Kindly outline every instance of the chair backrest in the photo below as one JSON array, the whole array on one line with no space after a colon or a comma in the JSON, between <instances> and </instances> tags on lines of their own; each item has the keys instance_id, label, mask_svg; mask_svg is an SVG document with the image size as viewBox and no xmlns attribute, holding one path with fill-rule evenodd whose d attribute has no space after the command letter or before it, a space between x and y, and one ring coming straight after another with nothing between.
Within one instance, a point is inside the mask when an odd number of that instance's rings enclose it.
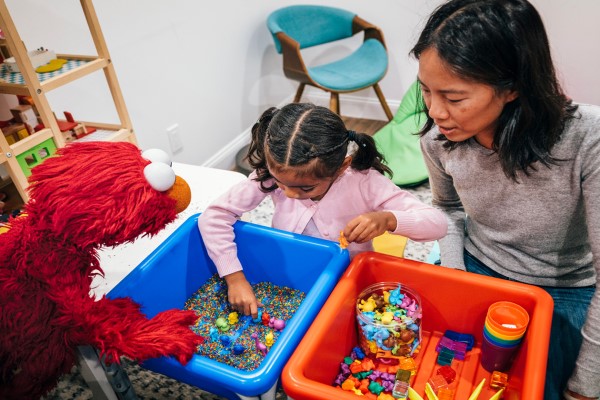
<instances>
[{"instance_id":1,"label":"chair backrest","mask_svg":"<svg viewBox=\"0 0 600 400\"><path fill-rule=\"evenodd\" d=\"M274 39L276 50L281 54L282 48L276 34L282 32L299 43L301 49L346 38L353 36L352 22L356 14L339 8L314 5L295 5L279 9L270 14L267 21L267 25Z\"/></svg>"}]
</instances>

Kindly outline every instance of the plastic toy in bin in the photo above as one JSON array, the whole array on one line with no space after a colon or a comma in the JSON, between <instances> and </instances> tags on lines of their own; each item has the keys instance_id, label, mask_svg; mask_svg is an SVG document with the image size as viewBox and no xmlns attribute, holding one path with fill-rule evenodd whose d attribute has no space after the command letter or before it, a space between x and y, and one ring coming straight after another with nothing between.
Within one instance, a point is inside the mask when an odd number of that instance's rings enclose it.
<instances>
[{"instance_id":1,"label":"plastic toy in bin","mask_svg":"<svg viewBox=\"0 0 600 400\"><path fill-rule=\"evenodd\" d=\"M366 355L376 358L392 358L411 357L416 352L421 342L421 301L419 296L415 291L400 283L388 282L380 282L369 286L359 295L356 305L359 345Z\"/></svg>"}]
</instances>

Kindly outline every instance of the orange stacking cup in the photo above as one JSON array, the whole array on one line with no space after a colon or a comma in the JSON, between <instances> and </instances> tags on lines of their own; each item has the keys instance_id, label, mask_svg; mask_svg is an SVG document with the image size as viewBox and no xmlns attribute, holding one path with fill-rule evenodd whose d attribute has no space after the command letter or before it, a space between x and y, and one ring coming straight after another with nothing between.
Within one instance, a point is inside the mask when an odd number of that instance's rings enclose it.
<instances>
[{"instance_id":1,"label":"orange stacking cup","mask_svg":"<svg viewBox=\"0 0 600 400\"><path fill-rule=\"evenodd\" d=\"M523 336L529 322L529 315L525 309L518 304L506 301L501 301L493 304L488 308L488 312L486 318L486 323L495 333L513 339Z\"/></svg>"}]
</instances>

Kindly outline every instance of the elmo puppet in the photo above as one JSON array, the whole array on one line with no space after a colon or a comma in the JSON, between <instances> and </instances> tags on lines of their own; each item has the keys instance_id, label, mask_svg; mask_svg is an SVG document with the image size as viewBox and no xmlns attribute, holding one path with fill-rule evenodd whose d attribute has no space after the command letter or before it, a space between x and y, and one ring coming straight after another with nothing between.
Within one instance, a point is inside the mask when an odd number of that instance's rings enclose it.
<instances>
[{"instance_id":1,"label":"elmo puppet","mask_svg":"<svg viewBox=\"0 0 600 400\"><path fill-rule=\"evenodd\" d=\"M140 310L140 306L128 298L110 299L103 296L99 300L90 295L90 286L94 276L103 274L97 251L103 246L113 246L133 241L141 235L154 235L168 224L189 204L191 192L184 180L174 175L165 152L151 151L143 153L132 143L87 142L70 144L33 169L28 190L30 197L22 215L9 221L9 230L0 235L0 399L38 399L54 387L62 374L69 371L76 361L76 348L80 345L95 346L108 362L119 362L120 356L141 360L161 356L174 356L183 364L189 360L203 340L188 327L196 322L197 317L192 311L168 310L149 320Z\"/></svg>"}]
</instances>

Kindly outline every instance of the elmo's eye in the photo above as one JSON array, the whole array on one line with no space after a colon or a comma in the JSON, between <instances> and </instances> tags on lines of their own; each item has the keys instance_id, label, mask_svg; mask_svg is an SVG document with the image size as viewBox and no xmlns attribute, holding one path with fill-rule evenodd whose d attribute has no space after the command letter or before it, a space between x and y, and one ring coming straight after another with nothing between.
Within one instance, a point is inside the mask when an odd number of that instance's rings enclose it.
<instances>
[{"instance_id":1,"label":"elmo's eye","mask_svg":"<svg viewBox=\"0 0 600 400\"><path fill-rule=\"evenodd\" d=\"M155 148L149 149L142 152L142 158L143 158L153 163L157 163L158 162L163 163L169 166L172 166L172 162L169 155L163 150Z\"/></svg>"},{"instance_id":2,"label":"elmo's eye","mask_svg":"<svg viewBox=\"0 0 600 400\"><path fill-rule=\"evenodd\" d=\"M176 177L175 173L172 168L168 165L164 163L160 162L153 162L144 167L144 175L146 179L149 183L152 188L158 191L163 192L171 188L175 182Z\"/></svg>"}]
</instances>

